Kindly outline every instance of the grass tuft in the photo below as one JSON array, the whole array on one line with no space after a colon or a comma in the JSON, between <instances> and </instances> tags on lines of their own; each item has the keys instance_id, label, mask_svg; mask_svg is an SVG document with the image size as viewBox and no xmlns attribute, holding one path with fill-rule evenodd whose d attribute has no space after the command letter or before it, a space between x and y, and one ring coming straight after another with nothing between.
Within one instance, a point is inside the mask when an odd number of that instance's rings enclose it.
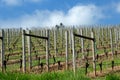
<instances>
[{"instance_id":1,"label":"grass tuft","mask_svg":"<svg viewBox=\"0 0 120 80\"><path fill-rule=\"evenodd\" d=\"M114 74L108 74L107 76L106 74L105 80L120 80L120 77L118 75Z\"/></svg>"}]
</instances>

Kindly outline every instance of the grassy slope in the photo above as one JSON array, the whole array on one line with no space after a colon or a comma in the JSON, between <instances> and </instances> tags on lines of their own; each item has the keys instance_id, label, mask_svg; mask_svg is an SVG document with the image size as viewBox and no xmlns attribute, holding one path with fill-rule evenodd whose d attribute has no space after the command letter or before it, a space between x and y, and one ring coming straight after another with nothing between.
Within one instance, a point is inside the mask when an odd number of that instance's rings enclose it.
<instances>
[{"instance_id":1,"label":"grassy slope","mask_svg":"<svg viewBox=\"0 0 120 80\"><path fill-rule=\"evenodd\" d=\"M75 76L74 75L72 71L57 72L46 73L40 74L28 74L16 73L12 73L6 72L8 73L1 73L0 71L0 80L92 80L92 79L87 77L87 76L84 75L84 70L78 70ZM114 73L116 74L109 74L104 77L98 77L93 80L120 80L120 76L119 73Z\"/></svg>"},{"instance_id":2,"label":"grassy slope","mask_svg":"<svg viewBox=\"0 0 120 80\"><path fill-rule=\"evenodd\" d=\"M85 71L80 71L79 69L79 72L78 70L76 75L75 77L72 71L57 72L46 73L40 74L29 74L15 73L0 73L0 80L91 80L87 77L83 75L85 74L83 72Z\"/></svg>"}]
</instances>

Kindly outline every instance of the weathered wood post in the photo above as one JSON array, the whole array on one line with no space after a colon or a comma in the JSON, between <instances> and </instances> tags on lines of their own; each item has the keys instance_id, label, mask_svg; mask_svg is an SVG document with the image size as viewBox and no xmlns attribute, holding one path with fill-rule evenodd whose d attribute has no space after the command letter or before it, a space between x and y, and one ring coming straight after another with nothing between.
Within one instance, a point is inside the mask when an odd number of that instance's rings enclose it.
<instances>
[{"instance_id":1,"label":"weathered wood post","mask_svg":"<svg viewBox=\"0 0 120 80\"><path fill-rule=\"evenodd\" d=\"M68 31L66 31L65 34L66 46L66 71L68 68Z\"/></svg>"},{"instance_id":2,"label":"weathered wood post","mask_svg":"<svg viewBox=\"0 0 120 80\"><path fill-rule=\"evenodd\" d=\"M72 31L70 27L69 32L69 42L70 50L72 50L72 38L71 37ZM71 52L72 54L72 51Z\"/></svg>"},{"instance_id":3,"label":"weathered wood post","mask_svg":"<svg viewBox=\"0 0 120 80\"><path fill-rule=\"evenodd\" d=\"M117 45L117 43L116 32L117 30L115 26L114 31L114 40L113 40L115 44L115 49Z\"/></svg>"},{"instance_id":4,"label":"weathered wood post","mask_svg":"<svg viewBox=\"0 0 120 80\"><path fill-rule=\"evenodd\" d=\"M1 63L2 73L4 70L4 30L1 30L1 39L2 43L1 46L2 44L1 49Z\"/></svg>"},{"instance_id":5,"label":"weathered wood post","mask_svg":"<svg viewBox=\"0 0 120 80\"><path fill-rule=\"evenodd\" d=\"M119 42L120 34L119 36L120 31L119 33L119 29L118 27L118 31L117 35L118 33L117 37L118 35L117 39L118 37L118 42ZM118 50L119 48L119 44L118 45Z\"/></svg>"},{"instance_id":6,"label":"weathered wood post","mask_svg":"<svg viewBox=\"0 0 120 80\"><path fill-rule=\"evenodd\" d=\"M57 33L55 28L54 33L54 44L55 56L57 56Z\"/></svg>"},{"instance_id":7,"label":"weathered wood post","mask_svg":"<svg viewBox=\"0 0 120 80\"><path fill-rule=\"evenodd\" d=\"M78 28L77 31L78 34L80 34L80 30L82 29ZM81 44L81 38L79 38L79 44Z\"/></svg>"},{"instance_id":8,"label":"weathered wood post","mask_svg":"<svg viewBox=\"0 0 120 80\"><path fill-rule=\"evenodd\" d=\"M101 41L102 45L100 46L103 46L104 40L103 41L104 35L104 28L100 28L102 29L102 37L101 35L102 40Z\"/></svg>"},{"instance_id":9,"label":"weathered wood post","mask_svg":"<svg viewBox=\"0 0 120 80\"><path fill-rule=\"evenodd\" d=\"M74 32L73 30L71 35L72 37L72 46L73 58L73 69L75 75L76 72L76 61L75 48L75 39Z\"/></svg>"},{"instance_id":10,"label":"weathered wood post","mask_svg":"<svg viewBox=\"0 0 120 80\"><path fill-rule=\"evenodd\" d=\"M9 49L10 40L9 33L9 29L7 29L7 45Z\"/></svg>"},{"instance_id":11,"label":"weathered wood post","mask_svg":"<svg viewBox=\"0 0 120 80\"><path fill-rule=\"evenodd\" d=\"M82 58L84 59L85 58L84 53L84 42L83 38L81 38L81 42L82 54L83 54ZM81 28L80 32L80 35L83 35L83 30Z\"/></svg>"},{"instance_id":12,"label":"weathered wood post","mask_svg":"<svg viewBox=\"0 0 120 80\"><path fill-rule=\"evenodd\" d=\"M95 44L95 40L96 39L92 40L92 46L93 58L93 64L94 74L96 77L96 61L95 56L96 50L95 52L96 47L95 49L96 45ZM94 34L95 33L91 32L91 37L94 38Z\"/></svg>"},{"instance_id":13,"label":"weathered wood post","mask_svg":"<svg viewBox=\"0 0 120 80\"><path fill-rule=\"evenodd\" d=\"M49 34L49 30L46 30L46 35L48 38L46 41L46 59L47 71L49 71L49 58L50 50L49 52L50 41Z\"/></svg>"},{"instance_id":14,"label":"weathered wood post","mask_svg":"<svg viewBox=\"0 0 120 80\"><path fill-rule=\"evenodd\" d=\"M85 30L86 32L86 37L88 34L88 30L86 26Z\"/></svg>"},{"instance_id":15,"label":"weathered wood post","mask_svg":"<svg viewBox=\"0 0 120 80\"><path fill-rule=\"evenodd\" d=\"M29 36L27 36L28 46L28 56L29 68L29 72L31 70L32 66L32 62L31 49L31 37ZM27 34L30 34L32 32L29 30L28 29Z\"/></svg>"},{"instance_id":16,"label":"weathered wood post","mask_svg":"<svg viewBox=\"0 0 120 80\"><path fill-rule=\"evenodd\" d=\"M42 28L41 35L44 36L44 30ZM41 41L43 46L45 43L43 39Z\"/></svg>"},{"instance_id":17,"label":"weathered wood post","mask_svg":"<svg viewBox=\"0 0 120 80\"><path fill-rule=\"evenodd\" d=\"M112 71L114 67L114 51L113 44L113 40L112 29L110 29L110 35L111 45L112 57Z\"/></svg>"},{"instance_id":18,"label":"weathered wood post","mask_svg":"<svg viewBox=\"0 0 120 80\"><path fill-rule=\"evenodd\" d=\"M60 29L61 35L61 43L63 49L63 28Z\"/></svg>"},{"instance_id":19,"label":"weathered wood post","mask_svg":"<svg viewBox=\"0 0 120 80\"><path fill-rule=\"evenodd\" d=\"M117 39L117 43L119 43L119 28L117 28L117 32L116 35ZM118 44L116 44L117 48L118 51Z\"/></svg>"},{"instance_id":20,"label":"weathered wood post","mask_svg":"<svg viewBox=\"0 0 120 80\"><path fill-rule=\"evenodd\" d=\"M110 29L110 35L111 47L112 57L113 59L114 54L113 43L112 31L112 29Z\"/></svg>"},{"instance_id":21,"label":"weathered wood post","mask_svg":"<svg viewBox=\"0 0 120 80\"><path fill-rule=\"evenodd\" d=\"M118 42L120 39L120 28L118 28ZM119 46L118 44L118 48L119 50Z\"/></svg>"},{"instance_id":22,"label":"weathered wood post","mask_svg":"<svg viewBox=\"0 0 120 80\"><path fill-rule=\"evenodd\" d=\"M115 38L116 50L118 49L118 27L114 28L116 29L115 34Z\"/></svg>"},{"instance_id":23,"label":"weathered wood post","mask_svg":"<svg viewBox=\"0 0 120 80\"><path fill-rule=\"evenodd\" d=\"M99 27L97 32L98 36L98 41L97 39L98 43L97 45L100 46L99 44L100 42L100 29Z\"/></svg>"},{"instance_id":24,"label":"weathered wood post","mask_svg":"<svg viewBox=\"0 0 120 80\"><path fill-rule=\"evenodd\" d=\"M22 68L24 74L26 71L26 56L25 49L26 51L25 46L25 30L23 30L22 33L22 51L23 49L22 54Z\"/></svg>"}]
</instances>

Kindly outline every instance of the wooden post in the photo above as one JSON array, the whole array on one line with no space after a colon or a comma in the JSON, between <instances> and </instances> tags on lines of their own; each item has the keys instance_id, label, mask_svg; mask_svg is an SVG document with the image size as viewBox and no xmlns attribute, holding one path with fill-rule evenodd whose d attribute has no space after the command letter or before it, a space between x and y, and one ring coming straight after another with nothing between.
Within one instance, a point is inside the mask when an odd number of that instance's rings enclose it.
<instances>
[{"instance_id":1,"label":"wooden post","mask_svg":"<svg viewBox=\"0 0 120 80\"><path fill-rule=\"evenodd\" d=\"M70 51L72 48L72 41L71 38L72 40L71 36L72 34L71 33L71 29L69 29L69 39Z\"/></svg>"},{"instance_id":2,"label":"wooden post","mask_svg":"<svg viewBox=\"0 0 120 80\"><path fill-rule=\"evenodd\" d=\"M106 35L107 39L106 40L108 41L107 45L109 42L109 28L107 26L107 37Z\"/></svg>"},{"instance_id":3,"label":"wooden post","mask_svg":"<svg viewBox=\"0 0 120 80\"><path fill-rule=\"evenodd\" d=\"M68 31L65 32L66 45L66 71L68 68Z\"/></svg>"},{"instance_id":4,"label":"wooden post","mask_svg":"<svg viewBox=\"0 0 120 80\"><path fill-rule=\"evenodd\" d=\"M119 26L118 33L118 43L120 39L120 28ZM120 49L119 44L118 45L118 49Z\"/></svg>"},{"instance_id":5,"label":"wooden post","mask_svg":"<svg viewBox=\"0 0 120 80\"><path fill-rule=\"evenodd\" d=\"M117 43L119 43L119 28L117 28ZM117 51L118 49L118 45L120 44L117 44Z\"/></svg>"},{"instance_id":6,"label":"wooden post","mask_svg":"<svg viewBox=\"0 0 120 80\"><path fill-rule=\"evenodd\" d=\"M99 27L97 32L98 36L98 41L97 39L98 43L97 45L99 45L100 41L100 29Z\"/></svg>"},{"instance_id":7,"label":"wooden post","mask_svg":"<svg viewBox=\"0 0 120 80\"><path fill-rule=\"evenodd\" d=\"M87 34L88 30L86 26L85 31L86 29L86 36L88 36L88 32Z\"/></svg>"},{"instance_id":8,"label":"wooden post","mask_svg":"<svg viewBox=\"0 0 120 80\"><path fill-rule=\"evenodd\" d=\"M118 30L118 40L120 40L120 27ZM118 46L118 48L119 48L119 47Z\"/></svg>"},{"instance_id":9,"label":"wooden post","mask_svg":"<svg viewBox=\"0 0 120 80\"><path fill-rule=\"evenodd\" d=\"M25 46L25 30L23 30L22 33L22 46L23 50L22 55L22 68L24 74L26 71L26 56L25 49L26 51Z\"/></svg>"},{"instance_id":10,"label":"wooden post","mask_svg":"<svg viewBox=\"0 0 120 80\"><path fill-rule=\"evenodd\" d=\"M73 70L75 74L76 72L76 62L75 49L75 37L73 31L72 32L71 36L72 34L72 45L73 57Z\"/></svg>"},{"instance_id":11,"label":"wooden post","mask_svg":"<svg viewBox=\"0 0 120 80\"><path fill-rule=\"evenodd\" d=\"M78 29L78 34L81 34L81 29ZM79 38L79 44L81 44L81 38Z\"/></svg>"},{"instance_id":12,"label":"wooden post","mask_svg":"<svg viewBox=\"0 0 120 80\"><path fill-rule=\"evenodd\" d=\"M9 49L10 40L9 37L10 39L9 34L9 28L7 31L7 45Z\"/></svg>"},{"instance_id":13,"label":"wooden post","mask_svg":"<svg viewBox=\"0 0 120 80\"><path fill-rule=\"evenodd\" d=\"M42 28L42 36L44 36L44 32ZM44 40L42 38L42 45L44 45Z\"/></svg>"},{"instance_id":14,"label":"wooden post","mask_svg":"<svg viewBox=\"0 0 120 80\"><path fill-rule=\"evenodd\" d=\"M42 36L42 30L40 30L40 36Z\"/></svg>"},{"instance_id":15,"label":"wooden post","mask_svg":"<svg viewBox=\"0 0 120 80\"><path fill-rule=\"evenodd\" d=\"M43 36L46 36L46 29L43 29ZM43 45L45 48L44 44L46 44L46 42L47 41L43 40L44 41Z\"/></svg>"},{"instance_id":16,"label":"wooden post","mask_svg":"<svg viewBox=\"0 0 120 80\"><path fill-rule=\"evenodd\" d=\"M57 33L55 28L54 33L54 44L55 56L57 56Z\"/></svg>"},{"instance_id":17,"label":"wooden post","mask_svg":"<svg viewBox=\"0 0 120 80\"><path fill-rule=\"evenodd\" d=\"M2 73L4 70L4 30L1 30L1 38L2 42L1 51L1 63Z\"/></svg>"},{"instance_id":18,"label":"wooden post","mask_svg":"<svg viewBox=\"0 0 120 80\"><path fill-rule=\"evenodd\" d=\"M83 57L82 56L83 60L85 58L84 53L84 42L82 37L81 40L81 45ZM80 33L80 35L83 35L83 32L81 28Z\"/></svg>"},{"instance_id":19,"label":"wooden post","mask_svg":"<svg viewBox=\"0 0 120 80\"><path fill-rule=\"evenodd\" d=\"M103 28L100 28L100 34L101 32L100 39L101 37L100 42L100 46L103 46L103 41L102 43L103 39L103 36L104 38L103 33Z\"/></svg>"},{"instance_id":20,"label":"wooden post","mask_svg":"<svg viewBox=\"0 0 120 80\"><path fill-rule=\"evenodd\" d=\"M29 60L28 58L29 62L29 72L31 70L32 66L32 62L31 49L31 37L29 36L27 36L28 46L28 52ZM29 30L28 29L27 34L30 34L32 32Z\"/></svg>"},{"instance_id":21,"label":"wooden post","mask_svg":"<svg viewBox=\"0 0 120 80\"><path fill-rule=\"evenodd\" d=\"M47 71L49 71L49 58L50 50L49 52L50 41L49 34L49 30L46 31L46 35L48 38L48 40L46 40L46 61L47 67Z\"/></svg>"},{"instance_id":22,"label":"wooden post","mask_svg":"<svg viewBox=\"0 0 120 80\"><path fill-rule=\"evenodd\" d=\"M96 47L95 43L95 39L93 40L92 41L92 46L93 58L93 64L94 74L96 77L96 66L95 53L96 53L95 48ZM94 35L92 31L91 33L91 37L94 38Z\"/></svg>"},{"instance_id":23,"label":"wooden post","mask_svg":"<svg viewBox=\"0 0 120 80\"><path fill-rule=\"evenodd\" d=\"M63 49L63 29L61 27L61 43Z\"/></svg>"},{"instance_id":24,"label":"wooden post","mask_svg":"<svg viewBox=\"0 0 120 80\"><path fill-rule=\"evenodd\" d=\"M113 43L112 31L112 29L110 29L110 34L111 46L112 57L113 59L114 54Z\"/></svg>"},{"instance_id":25,"label":"wooden post","mask_svg":"<svg viewBox=\"0 0 120 80\"><path fill-rule=\"evenodd\" d=\"M117 38L116 33L117 35L117 30L115 26L114 31L114 37L115 41L114 39L115 43L115 48L117 48Z\"/></svg>"},{"instance_id":26,"label":"wooden post","mask_svg":"<svg viewBox=\"0 0 120 80\"><path fill-rule=\"evenodd\" d=\"M118 49L118 28L116 28L115 36L116 38L116 44L115 42L116 46L116 49Z\"/></svg>"}]
</instances>

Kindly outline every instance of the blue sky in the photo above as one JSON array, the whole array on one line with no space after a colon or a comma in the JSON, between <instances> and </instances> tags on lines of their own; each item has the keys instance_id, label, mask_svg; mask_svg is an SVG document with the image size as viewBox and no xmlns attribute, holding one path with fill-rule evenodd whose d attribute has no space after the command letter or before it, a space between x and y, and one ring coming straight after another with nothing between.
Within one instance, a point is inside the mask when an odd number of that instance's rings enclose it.
<instances>
[{"instance_id":1,"label":"blue sky","mask_svg":"<svg viewBox=\"0 0 120 80\"><path fill-rule=\"evenodd\" d=\"M60 23L61 22L65 25L82 25L101 24L119 24L120 22L120 0L0 0L0 27L32 27L55 26L55 25Z\"/></svg>"}]
</instances>

